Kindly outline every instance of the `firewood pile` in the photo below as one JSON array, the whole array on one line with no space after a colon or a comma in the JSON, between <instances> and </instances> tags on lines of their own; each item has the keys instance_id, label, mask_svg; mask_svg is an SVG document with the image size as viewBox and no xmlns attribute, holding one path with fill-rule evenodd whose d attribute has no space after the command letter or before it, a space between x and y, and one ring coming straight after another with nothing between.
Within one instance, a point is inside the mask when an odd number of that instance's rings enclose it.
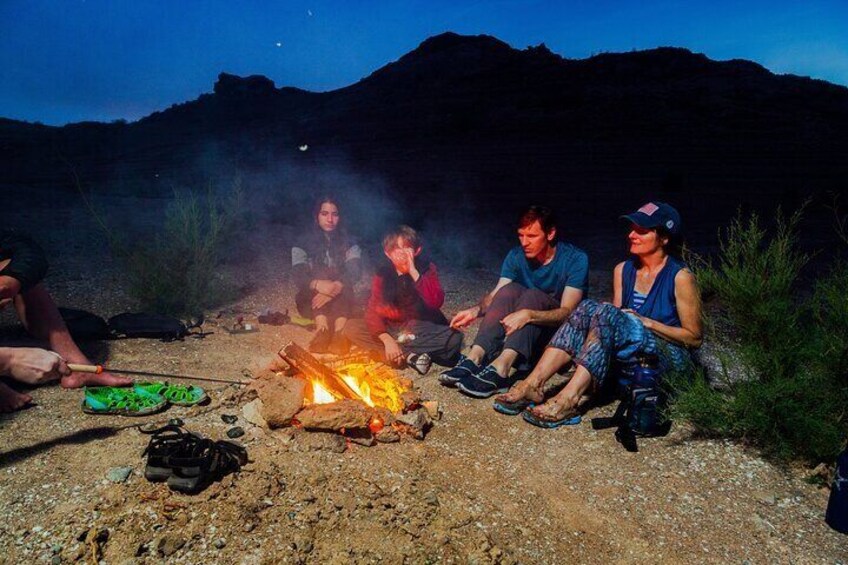
<instances>
[{"instance_id":1,"label":"firewood pile","mask_svg":"<svg viewBox=\"0 0 848 565\"><path fill-rule=\"evenodd\" d=\"M368 446L399 441L403 438L423 439L433 424L441 415L437 402L423 400L411 380L403 377L390 367L361 356L351 356L325 364L297 344L289 343L278 352L279 360L273 363L266 375L254 381L251 387L255 392L255 398L243 407L244 418L253 424L272 429L294 426L305 430L340 433L352 442Z\"/></svg>"}]
</instances>

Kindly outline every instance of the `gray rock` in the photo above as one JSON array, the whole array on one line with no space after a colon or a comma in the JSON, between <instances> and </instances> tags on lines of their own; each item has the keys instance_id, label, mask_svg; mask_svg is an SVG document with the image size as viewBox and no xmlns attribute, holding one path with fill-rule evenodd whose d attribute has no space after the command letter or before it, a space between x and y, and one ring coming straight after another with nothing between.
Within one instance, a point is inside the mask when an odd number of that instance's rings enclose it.
<instances>
[{"instance_id":1,"label":"gray rock","mask_svg":"<svg viewBox=\"0 0 848 565\"><path fill-rule=\"evenodd\" d=\"M226 540L223 538L217 538L213 543L214 547L220 550L224 548L227 544Z\"/></svg>"},{"instance_id":2,"label":"gray rock","mask_svg":"<svg viewBox=\"0 0 848 565\"><path fill-rule=\"evenodd\" d=\"M439 500L437 494L433 491L429 491L423 495L423 499L428 505L433 506L439 506Z\"/></svg>"},{"instance_id":3,"label":"gray rock","mask_svg":"<svg viewBox=\"0 0 848 565\"><path fill-rule=\"evenodd\" d=\"M110 481L114 483L121 483L125 482L133 471L133 467L117 467L109 470L106 475L106 478Z\"/></svg>"},{"instance_id":4,"label":"gray rock","mask_svg":"<svg viewBox=\"0 0 848 565\"><path fill-rule=\"evenodd\" d=\"M164 557L169 557L175 553L185 545L186 540L177 536L171 535L165 535L157 542L157 552Z\"/></svg>"},{"instance_id":5,"label":"gray rock","mask_svg":"<svg viewBox=\"0 0 848 565\"><path fill-rule=\"evenodd\" d=\"M246 421L256 426L263 428L268 428L268 424L262 416L261 414L262 410L262 401L257 398L243 406L242 411L242 415Z\"/></svg>"},{"instance_id":6,"label":"gray rock","mask_svg":"<svg viewBox=\"0 0 848 565\"><path fill-rule=\"evenodd\" d=\"M774 506L777 502L777 497L773 494L761 491L758 491L753 494L755 499L762 504L769 506Z\"/></svg>"}]
</instances>

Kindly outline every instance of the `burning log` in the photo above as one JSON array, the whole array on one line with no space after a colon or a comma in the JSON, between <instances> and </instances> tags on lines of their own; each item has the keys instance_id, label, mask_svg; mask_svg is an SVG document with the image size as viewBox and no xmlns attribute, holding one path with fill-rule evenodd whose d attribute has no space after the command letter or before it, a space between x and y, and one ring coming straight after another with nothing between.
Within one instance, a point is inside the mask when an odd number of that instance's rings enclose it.
<instances>
[{"instance_id":1,"label":"burning log","mask_svg":"<svg viewBox=\"0 0 848 565\"><path fill-rule=\"evenodd\" d=\"M317 381L334 396L339 399L346 399L359 400L360 396L345 382L339 374L323 364L301 347L294 343L289 343L277 353L283 360L295 367L309 379Z\"/></svg>"},{"instance_id":2,"label":"burning log","mask_svg":"<svg viewBox=\"0 0 848 565\"><path fill-rule=\"evenodd\" d=\"M314 404L305 407L297 414L296 418L303 428L309 430L317 430L338 431L342 429L368 428L373 416L373 411L360 402L351 400L343 400L326 404Z\"/></svg>"}]
</instances>

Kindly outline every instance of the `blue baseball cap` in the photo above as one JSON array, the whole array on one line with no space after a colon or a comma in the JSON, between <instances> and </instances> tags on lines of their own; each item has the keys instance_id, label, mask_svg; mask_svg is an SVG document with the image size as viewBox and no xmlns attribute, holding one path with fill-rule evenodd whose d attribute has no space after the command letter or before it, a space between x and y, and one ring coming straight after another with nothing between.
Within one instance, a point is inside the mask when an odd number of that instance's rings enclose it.
<instances>
[{"instance_id":1,"label":"blue baseball cap","mask_svg":"<svg viewBox=\"0 0 848 565\"><path fill-rule=\"evenodd\" d=\"M681 220L680 215L676 209L670 205L663 202L656 201L645 204L636 211L620 217L627 220L634 224L643 228L662 228L674 235L681 233Z\"/></svg>"}]
</instances>

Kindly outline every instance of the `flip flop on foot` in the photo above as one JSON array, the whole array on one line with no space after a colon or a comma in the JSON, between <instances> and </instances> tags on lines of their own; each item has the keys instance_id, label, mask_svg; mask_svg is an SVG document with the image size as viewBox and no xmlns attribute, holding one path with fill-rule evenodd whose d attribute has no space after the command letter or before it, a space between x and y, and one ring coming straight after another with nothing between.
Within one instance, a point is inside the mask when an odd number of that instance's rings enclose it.
<instances>
[{"instance_id":1,"label":"flip flop on foot","mask_svg":"<svg viewBox=\"0 0 848 565\"><path fill-rule=\"evenodd\" d=\"M496 399L493 403L493 409L499 413L512 416L517 415L529 408L536 406L537 404L527 399L522 398L516 401L510 401L503 399Z\"/></svg>"},{"instance_id":2,"label":"flip flop on foot","mask_svg":"<svg viewBox=\"0 0 848 565\"><path fill-rule=\"evenodd\" d=\"M538 390L524 380L521 380L511 387L509 391L503 394L496 396L493 405L494 410L505 415L518 415L528 408L532 408L543 401L544 397ZM528 394L534 397L538 397L538 401L527 398Z\"/></svg>"},{"instance_id":3,"label":"flip flop on foot","mask_svg":"<svg viewBox=\"0 0 848 565\"><path fill-rule=\"evenodd\" d=\"M557 418L553 418L540 415L531 407L526 409L522 412L522 416L525 421L531 424L542 428L551 429L568 425L575 425L580 423L582 419L576 408L569 409L561 416Z\"/></svg>"},{"instance_id":4,"label":"flip flop on foot","mask_svg":"<svg viewBox=\"0 0 848 565\"><path fill-rule=\"evenodd\" d=\"M143 416L157 412L167 407L168 403L162 396L148 392L142 389L138 390L131 388L105 387L86 387L84 391L84 398L82 402L82 410L87 414L106 415Z\"/></svg>"},{"instance_id":5,"label":"flip flop on foot","mask_svg":"<svg viewBox=\"0 0 848 565\"><path fill-rule=\"evenodd\" d=\"M177 406L192 406L204 402L208 397L202 388L192 385L170 384L166 382L141 382L134 385L136 391L142 390L163 397L170 403Z\"/></svg>"}]
</instances>

